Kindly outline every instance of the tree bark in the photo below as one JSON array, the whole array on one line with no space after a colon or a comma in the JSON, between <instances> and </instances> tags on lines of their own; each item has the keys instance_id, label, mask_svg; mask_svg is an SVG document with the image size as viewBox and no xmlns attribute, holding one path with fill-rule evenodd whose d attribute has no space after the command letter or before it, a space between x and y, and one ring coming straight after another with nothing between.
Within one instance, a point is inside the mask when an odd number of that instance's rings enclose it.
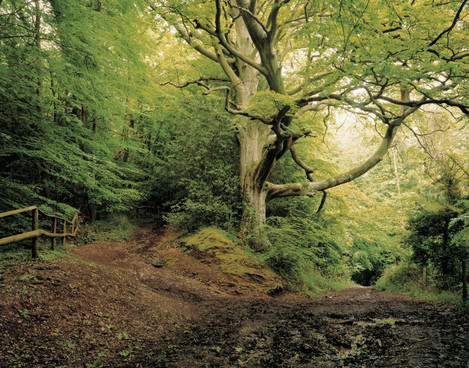
<instances>
[{"instance_id":1,"label":"tree bark","mask_svg":"<svg viewBox=\"0 0 469 368\"><path fill-rule=\"evenodd\" d=\"M37 109L41 118L43 113L43 108L41 99L42 95L42 88L43 84L42 75L42 67L41 63L42 63L40 55L41 51L41 15L40 2L39 0L35 0L35 7L36 11L35 18L35 45L38 54L37 59L37 89L36 93L38 97L38 102Z\"/></svg>"},{"instance_id":2,"label":"tree bark","mask_svg":"<svg viewBox=\"0 0 469 368\"><path fill-rule=\"evenodd\" d=\"M463 286L462 293L462 299L465 304L467 301L468 292L467 277L467 263L466 259L463 259L462 262L462 282Z\"/></svg>"},{"instance_id":3,"label":"tree bark","mask_svg":"<svg viewBox=\"0 0 469 368\"><path fill-rule=\"evenodd\" d=\"M392 150L392 156L394 171L396 183L396 188L399 196L400 194L401 196L400 184L400 180L398 168L396 155L395 150Z\"/></svg>"}]
</instances>

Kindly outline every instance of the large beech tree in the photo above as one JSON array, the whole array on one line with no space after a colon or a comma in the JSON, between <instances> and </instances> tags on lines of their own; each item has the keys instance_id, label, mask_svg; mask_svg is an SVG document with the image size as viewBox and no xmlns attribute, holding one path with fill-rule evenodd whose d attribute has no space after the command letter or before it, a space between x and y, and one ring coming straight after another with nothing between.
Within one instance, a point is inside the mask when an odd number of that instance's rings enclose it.
<instances>
[{"instance_id":1,"label":"large beech tree","mask_svg":"<svg viewBox=\"0 0 469 368\"><path fill-rule=\"evenodd\" d=\"M195 0L147 0L157 19L164 19L180 37L201 54L219 64L225 76L205 75L199 80L185 83L195 83L206 88L206 93L226 93L225 109L236 116L235 126L240 150L240 185L246 206L244 229L265 222L267 202L275 198L291 196L314 196L319 192L352 181L377 165L389 149L398 130L403 126L409 126L408 117L426 105L435 104L451 110L456 117L466 117L469 111L469 91L467 79L469 75L468 22L469 11L467 1L417 0L264 0ZM304 123L315 112L330 113L347 111L347 116L365 117L376 124L382 138L381 142L367 160L346 171L327 178L315 178L315 167L301 158L294 145L300 140L310 138L312 151L315 139ZM287 154L305 171L306 181L293 183L272 183L269 178L277 162Z\"/></svg>"}]
</instances>

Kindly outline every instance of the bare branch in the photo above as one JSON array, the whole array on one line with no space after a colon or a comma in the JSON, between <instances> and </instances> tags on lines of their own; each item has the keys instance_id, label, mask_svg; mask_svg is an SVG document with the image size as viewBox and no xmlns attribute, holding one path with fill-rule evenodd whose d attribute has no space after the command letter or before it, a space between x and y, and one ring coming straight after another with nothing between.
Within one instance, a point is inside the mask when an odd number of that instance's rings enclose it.
<instances>
[{"instance_id":1,"label":"bare branch","mask_svg":"<svg viewBox=\"0 0 469 368\"><path fill-rule=\"evenodd\" d=\"M231 105L236 107L237 105L230 99L231 93L232 88L225 86L221 86L210 89L204 93L206 95L210 93L222 90L226 90L225 106L225 110L230 113L234 115L238 115L247 117L251 119L258 120L267 125L272 125L272 122L264 117L251 114L244 110L236 109L231 108Z\"/></svg>"},{"instance_id":2,"label":"bare branch","mask_svg":"<svg viewBox=\"0 0 469 368\"><path fill-rule=\"evenodd\" d=\"M458 166L463 173L469 178L469 171L462 166L463 165L458 162L460 161L457 161L451 154L449 157L453 162L456 166Z\"/></svg>"},{"instance_id":3,"label":"bare branch","mask_svg":"<svg viewBox=\"0 0 469 368\"><path fill-rule=\"evenodd\" d=\"M469 57L469 52L465 52L467 53L458 54L460 55L457 54L452 57L451 60L459 60L465 58L465 57Z\"/></svg>"},{"instance_id":4,"label":"bare branch","mask_svg":"<svg viewBox=\"0 0 469 368\"><path fill-rule=\"evenodd\" d=\"M310 78L301 85L287 92L288 95L294 95L304 90L306 85L311 83L316 82L334 73L332 72L325 72L314 77ZM305 92L305 96L311 96L315 95L319 93L327 87L337 82L342 78L340 77L331 82L324 84L324 85L306 93Z\"/></svg>"},{"instance_id":5,"label":"bare branch","mask_svg":"<svg viewBox=\"0 0 469 368\"><path fill-rule=\"evenodd\" d=\"M249 10L243 7L241 7L235 4L231 4L232 7L237 9L241 11L239 12L243 12L247 14L251 17L262 27L266 34L269 33L260 19L254 14Z\"/></svg>"},{"instance_id":6,"label":"bare branch","mask_svg":"<svg viewBox=\"0 0 469 368\"><path fill-rule=\"evenodd\" d=\"M419 134L412 129L409 125L404 123L403 125L411 131L411 132L417 140L418 143L422 148L430 157L434 159L434 157L421 140L421 134Z\"/></svg>"},{"instance_id":7,"label":"bare branch","mask_svg":"<svg viewBox=\"0 0 469 368\"><path fill-rule=\"evenodd\" d=\"M296 150L293 145L290 149L290 152L293 159L295 163L299 166L304 170L308 180L311 181L313 181L310 174L314 173L314 172L316 169L305 164L298 156L296 152Z\"/></svg>"},{"instance_id":8,"label":"bare branch","mask_svg":"<svg viewBox=\"0 0 469 368\"><path fill-rule=\"evenodd\" d=\"M213 77L209 77L207 78L199 78L198 80L192 81L188 81L182 85L178 85L173 82L170 81L163 83L156 82L161 86L170 85L176 88L180 88L180 89L188 87L190 85L198 85L208 90L211 88L202 82L213 81L220 81L227 82L228 80L223 78Z\"/></svg>"},{"instance_id":9,"label":"bare branch","mask_svg":"<svg viewBox=\"0 0 469 368\"><path fill-rule=\"evenodd\" d=\"M460 17L462 11L467 2L467 0L464 0L461 5L456 14L451 25L445 30L440 33L428 46L430 47L436 44L444 35L448 33L454 28Z\"/></svg>"},{"instance_id":10,"label":"bare branch","mask_svg":"<svg viewBox=\"0 0 469 368\"><path fill-rule=\"evenodd\" d=\"M220 42L223 47L225 47L230 54L235 57L256 69L261 73L265 75L267 73L263 66L248 57L237 50L228 43L225 36L223 35L221 25L221 8L222 8L220 0L216 0L216 32L217 38Z\"/></svg>"},{"instance_id":11,"label":"bare branch","mask_svg":"<svg viewBox=\"0 0 469 368\"><path fill-rule=\"evenodd\" d=\"M327 196L327 192L325 191L323 191L323 196L321 200L320 204L316 212L317 213L319 213L323 208L325 204Z\"/></svg>"},{"instance_id":12,"label":"bare branch","mask_svg":"<svg viewBox=\"0 0 469 368\"><path fill-rule=\"evenodd\" d=\"M214 61L218 62L218 58L214 52L208 49L200 42L194 40L191 36L187 29L179 24L171 22L167 19L167 14L166 16L163 12L159 12L157 7L147 2L150 9L154 11L159 13L161 17L175 28L180 36L192 47L197 51L203 55Z\"/></svg>"},{"instance_id":13,"label":"bare branch","mask_svg":"<svg viewBox=\"0 0 469 368\"><path fill-rule=\"evenodd\" d=\"M448 99L433 99L427 96L418 101L401 101L384 96L382 96L378 99L392 103L396 105L412 107L413 108L418 108L430 104L434 104L439 105L446 104L446 105L459 108L464 114L469 116L469 106L465 105L466 104L456 102ZM423 94L420 90L419 92Z\"/></svg>"},{"instance_id":14,"label":"bare branch","mask_svg":"<svg viewBox=\"0 0 469 368\"><path fill-rule=\"evenodd\" d=\"M287 4L291 1L290 0L286 0L279 2L279 0L275 0L275 2L271 12L268 19L267 24L271 24L270 31L267 32L271 38L274 38L278 28L278 24L277 19L278 21L278 15L282 6Z\"/></svg>"}]
</instances>

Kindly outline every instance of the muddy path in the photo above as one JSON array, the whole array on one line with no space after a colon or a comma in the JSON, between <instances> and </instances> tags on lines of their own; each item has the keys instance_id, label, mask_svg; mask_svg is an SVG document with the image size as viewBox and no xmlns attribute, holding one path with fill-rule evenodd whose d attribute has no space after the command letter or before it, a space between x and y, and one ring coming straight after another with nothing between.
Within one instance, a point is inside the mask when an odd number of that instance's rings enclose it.
<instances>
[{"instance_id":1,"label":"muddy path","mask_svg":"<svg viewBox=\"0 0 469 368\"><path fill-rule=\"evenodd\" d=\"M50 262L32 263L0 270L0 367L286 367L469 367L469 318L468 314L386 292L382 292L363 287L355 287L310 299L300 295L285 294L274 297L268 296L269 280L250 285L216 272L205 264L164 243L167 234L142 227L131 242L104 242L73 249L74 256Z\"/></svg>"},{"instance_id":2,"label":"muddy path","mask_svg":"<svg viewBox=\"0 0 469 368\"><path fill-rule=\"evenodd\" d=\"M164 267L147 271L154 277L143 276L143 265L138 263L151 254L152 247L147 233L137 234L138 246L127 252L127 256L120 256L118 262L109 262L108 253L85 248L82 257L109 265L137 270L138 278L154 288L180 295L190 312L184 323L176 323L151 354L128 365L137 364L142 366L173 367L469 367L469 320L468 315L391 293L377 291L364 287L352 287L340 292L331 293L314 300L301 297L271 297L264 295L245 294L240 296L228 295L223 288L212 288L192 278L179 276L176 269L165 275Z\"/></svg>"},{"instance_id":3,"label":"muddy path","mask_svg":"<svg viewBox=\"0 0 469 368\"><path fill-rule=\"evenodd\" d=\"M165 353L166 363L160 366L175 367L207 366L220 367L469 367L469 333L467 316L425 303L412 300L390 293L374 291L369 288L356 287L330 294L322 299L307 301L257 300L220 301L209 306L209 312L190 328L176 338L170 338Z\"/></svg>"}]
</instances>

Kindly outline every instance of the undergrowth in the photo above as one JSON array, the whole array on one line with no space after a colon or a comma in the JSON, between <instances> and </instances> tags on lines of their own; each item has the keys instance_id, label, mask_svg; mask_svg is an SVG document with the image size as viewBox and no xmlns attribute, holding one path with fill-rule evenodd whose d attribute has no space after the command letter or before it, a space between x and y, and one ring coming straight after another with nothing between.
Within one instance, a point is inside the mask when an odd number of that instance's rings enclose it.
<instances>
[{"instance_id":1,"label":"undergrowth","mask_svg":"<svg viewBox=\"0 0 469 368\"><path fill-rule=\"evenodd\" d=\"M340 290L352 285L352 282L343 275L336 274L332 274L324 270L319 269L314 263L314 257L298 249L282 245L274 245L270 250L265 253L257 255L259 259L287 282L292 291L301 291L311 296L315 293L319 293L330 290Z\"/></svg>"},{"instance_id":2,"label":"undergrowth","mask_svg":"<svg viewBox=\"0 0 469 368\"><path fill-rule=\"evenodd\" d=\"M125 215L110 215L107 219L93 222L82 226L79 230L75 239L76 245L81 246L97 241L127 241L131 239L134 231L138 226Z\"/></svg>"},{"instance_id":3,"label":"undergrowth","mask_svg":"<svg viewBox=\"0 0 469 368\"><path fill-rule=\"evenodd\" d=\"M0 247L0 269L7 266L32 261L30 260L36 261L32 259L31 252L31 245L26 242L14 243ZM39 243L39 257L37 261L48 261L53 259L65 257L70 255L69 250L75 245L67 243L63 246L58 240L55 251L50 249L50 241L47 239L41 239Z\"/></svg>"},{"instance_id":4,"label":"undergrowth","mask_svg":"<svg viewBox=\"0 0 469 368\"><path fill-rule=\"evenodd\" d=\"M301 291L309 295L330 290L340 290L352 285L349 269L342 259L340 247L333 238L325 235L321 237L314 237L315 231L306 231L301 225L289 224L282 221L277 221L276 226L266 226L265 231L270 240L271 244L268 248L258 255L259 259L287 281L292 291Z\"/></svg>"},{"instance_id":5,"label":"undergrowth","mask_svg":"<svg viewBox=\"0 0 469 368\"><path fill-rule=\"evenodd\" d=\"M462 301L461 295L452 291L439 289L433 281L431 275L428 275L425 285L422 279L422 272L416 264L404 262L386 268L380 279L375 284L374 288L378 290L385 290L394 292L419 299L435 303L454 306L459 309L469 310L468 303Z\"/></svg>"}]
</instances>

